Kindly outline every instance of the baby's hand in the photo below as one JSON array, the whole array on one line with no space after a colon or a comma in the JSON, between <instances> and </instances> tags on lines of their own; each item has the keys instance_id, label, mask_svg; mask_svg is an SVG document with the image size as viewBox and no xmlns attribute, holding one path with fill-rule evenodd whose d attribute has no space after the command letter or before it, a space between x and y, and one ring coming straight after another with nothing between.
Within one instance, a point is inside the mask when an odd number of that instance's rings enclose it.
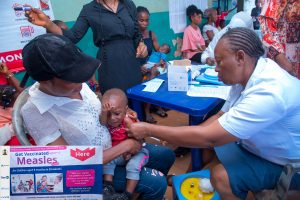
<instances>
[{"instance_id":1,"label":"baby's hand","mask_svg":"<svg viewBox=\"0 0 300 200\"><path fill-rule=\"evenodd\" d=\"M148 70L149 71L146 66L142 65L144 66L141 66L141 71L143 75L147 74Z\"/></svg>"},{"instance_id":2,"label":"baby's hand","mask_svg":"<svg viewBox=\"0 0 300 200\"><path fill-rule=\"evenodd\" d=\"M112 110L112 108L109 103L103 103L102 106L102 112L105 112L106 113Z\"/></svg>"}]
</instances>

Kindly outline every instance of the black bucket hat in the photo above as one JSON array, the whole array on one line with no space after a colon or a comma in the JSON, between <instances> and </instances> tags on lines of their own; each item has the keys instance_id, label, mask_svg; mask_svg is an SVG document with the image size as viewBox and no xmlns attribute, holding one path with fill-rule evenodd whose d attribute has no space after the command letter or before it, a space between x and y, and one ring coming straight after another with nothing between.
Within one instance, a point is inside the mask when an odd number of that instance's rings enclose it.
<instances>
[{"instance_id":1,"label":"black bucket hat","mask_svg":"<svg viewBox=\"0 0 300 200\"><path fill-rule=\"evenodd\" d=\"M34 80L39 81L45 81L53 79L55 77L67 81L75 83L81 83L86 81L90 79L94 73L101 63L100 61L81 52L79 48L74 45L69 39L64 36L50 33L38 36L29 42L23 49L22 54L23 60L23 64L28 73Z\"/></svg>"}]
</instances>

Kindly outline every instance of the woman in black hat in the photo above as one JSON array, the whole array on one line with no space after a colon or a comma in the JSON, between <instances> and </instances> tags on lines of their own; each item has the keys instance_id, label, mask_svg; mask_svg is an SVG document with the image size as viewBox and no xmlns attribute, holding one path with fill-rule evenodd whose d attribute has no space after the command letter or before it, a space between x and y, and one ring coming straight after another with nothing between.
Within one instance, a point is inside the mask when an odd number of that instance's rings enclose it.
<instances>
[{"instance_id":1,"label":"woman in black hat","mask_svg":"<svg viewBox=\"0 0 300 200\"><path fill-rule=\"evenodd\" d=\"M136 16L136 8L134 4L131 0L93 0L93 1L85 5L81 11L74 26L69 30L62 30L55 24L40 10L33 8L29 11L26 12L29 21L36 25L42 26L47 29L48 32L59 34L63 34L75 43L79 42L86 33L89 28L92 28L94 43L99 49L97 57L102 63L101 67L99 70L99 80L101 92L103 93L107 90L113 88L119 88L125 91L128 88L141 82L141 70L138 62L137 57L145 57L147 54L147 49L142 40L141 34L139 32Z\"/></svg>"}]
</instances>

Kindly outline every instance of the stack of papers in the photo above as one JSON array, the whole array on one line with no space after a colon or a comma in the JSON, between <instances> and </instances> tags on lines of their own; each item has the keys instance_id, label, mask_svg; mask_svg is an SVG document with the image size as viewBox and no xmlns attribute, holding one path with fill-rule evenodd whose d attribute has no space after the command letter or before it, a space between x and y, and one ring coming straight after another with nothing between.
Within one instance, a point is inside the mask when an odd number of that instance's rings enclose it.
<instances>
[{"instance_id":1,"label":"stack of papers","mask_svg":"<svg viewBox=\"0 0 300 200\"><path fill-rule=\"evenodd\" d=\"M226 100L229 94L231 88L230 86L226 86L208 85L201 85L197 86L191 85L188 90L187 93L188 96L197 97L209 97L220 98Z\"/></svg>"},{"instance_id":2,"label":"stack of papers","mask_svg":"<svg viewBox=\"0 0 300 200\"><path fill-rule=\"evenodd\" d=\"M151 80L144 83L142 84L147 86L141 91L152 92L156 92L164 81L164 80L157 78L155 78Z\"/></svg>"}]
</instances>

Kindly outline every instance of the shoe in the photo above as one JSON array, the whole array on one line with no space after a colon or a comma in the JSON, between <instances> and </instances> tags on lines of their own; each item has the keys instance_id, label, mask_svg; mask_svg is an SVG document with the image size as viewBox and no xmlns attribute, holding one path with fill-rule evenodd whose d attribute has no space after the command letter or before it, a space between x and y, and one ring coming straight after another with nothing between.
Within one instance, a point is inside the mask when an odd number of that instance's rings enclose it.
<instances>
[{"instance_id":1,"label":"shoe","mask_svg":"<svg viewBox=\"0 0 300 200\"><path fill-rule=\"evenodd\" d=\"M132 194L126 191L122 193L116 193L110 196L110 199L113 200L132 200Z\"/></svg>"},{"instance_id":2,"label":"shoe","mask_svg":"<svg viewBox=\"0 0 300 200\"><path fill-rule=\"evenodd\" d=\"M156 124L157 122L153 117L152 115L148 115L147 117L146 115L146 120L145 120L147 123Z\"/></svg>"},{"instance_id":3,"label":"shoe","mask_svg":"<svg viewBox=\"0 0 300 200\"><path fill-rule=\"evenodd\" d=\"M164 110L160 108L161 109L159 109L155 112L154 113L159 116L163 118L167 117L168 115Z\"/></svg>"},{"instance_id":4,"label":"shoe","mask_svg":"<svg viewBox=\"0 0 300 200\"><path fill-rule=\"evenodd\" d=\"M112 183L113 182L105 181L103 183L103 194L104 200L106 200L106 196L107 197L112 195L116 193ZM109 200L109 198L107 198L107 200Z\"/></svg>"}]
</instances>

